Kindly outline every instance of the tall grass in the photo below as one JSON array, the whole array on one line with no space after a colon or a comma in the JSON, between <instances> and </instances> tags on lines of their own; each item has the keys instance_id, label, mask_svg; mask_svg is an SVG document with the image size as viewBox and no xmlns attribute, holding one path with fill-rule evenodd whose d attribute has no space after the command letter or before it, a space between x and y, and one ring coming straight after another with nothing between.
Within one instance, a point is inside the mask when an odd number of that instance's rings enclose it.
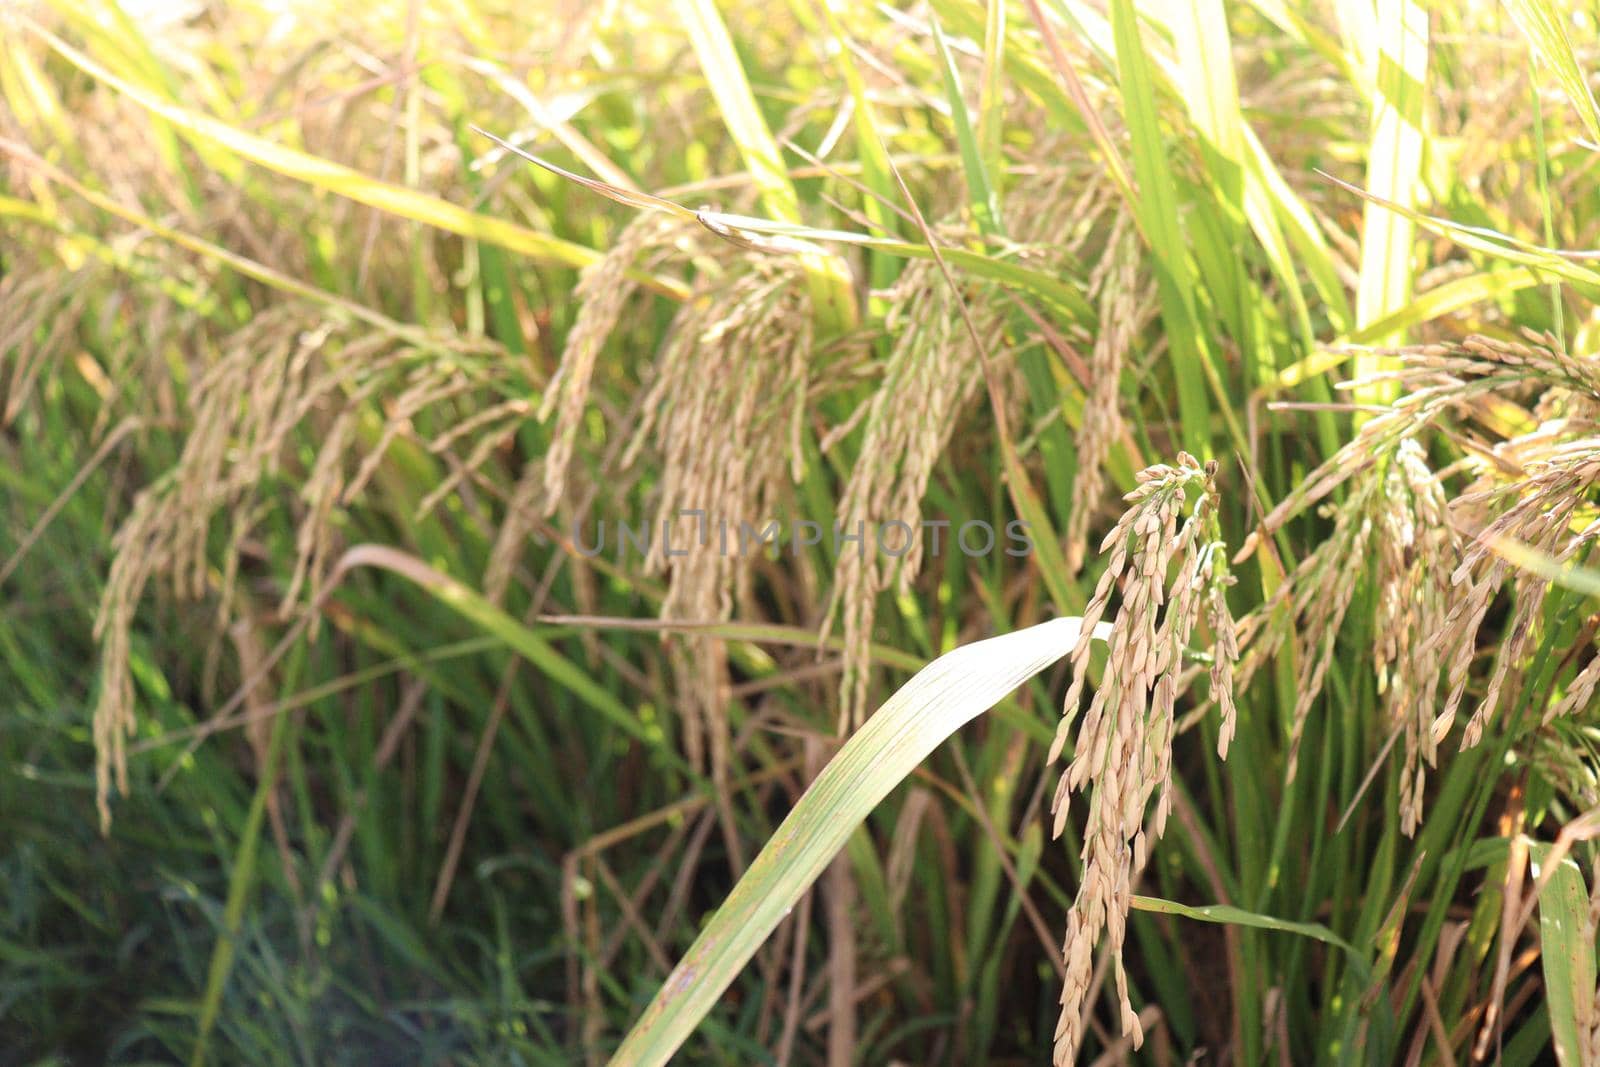
<instances>
[{"instance_id":1,"label":"tall grass","mask_svg":"<svg viewBox=\"0 0 1600 1067\"><path fill-rule=\"evenodd\" d=\"M0 13L0 689L9 698L0 745L0 1062L429 1063L771 1062L1600 1063L1597 694L1600 384L1592 36L1600 11L1549 4L1000 2L575 4L137 5L49 0ZM959 531L1020 523L1032 549L961 552Z\"/></svg>"}]
</instances>

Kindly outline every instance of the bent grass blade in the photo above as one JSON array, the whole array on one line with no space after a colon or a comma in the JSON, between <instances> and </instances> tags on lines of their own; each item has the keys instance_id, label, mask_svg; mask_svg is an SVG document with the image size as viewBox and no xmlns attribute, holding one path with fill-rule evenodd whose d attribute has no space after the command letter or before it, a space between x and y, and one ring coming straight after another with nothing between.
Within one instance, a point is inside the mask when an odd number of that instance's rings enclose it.
<instances>
[{"instance_id":1,"label":"bent grass blade","mask_svg":"<svg viewBox=\"0 0 1600 1067\"><path fill-rule=\"evenodd\" d=\"M815 254L822 251L819 241L854 245L907 259L935 259L930 246L837 229L820 228L745 215L690 208L676 202L576 174L473 125L474 131L492 140L508 152L620 204L638 209L662 211L682 219L695 221L712 234L746 249L769 254ZM1065 313L1070 320L1086 326L1094 322L1094 312L1075 287L1046 272L982 251L959 248L943 248L938 252L945 260L971 274L1035 296Z\"/></svg>"},{"instance_id":2,"label":"bent grass blade","mask_svg":"<svg viewBox=\"0 0 1600 1067\"><path fill-rule=\"evenodd\" d=\"M675 1053L770 934L795 905L870 812L946 738L1072 650L1081 635L1081 618L1065 617L961 647L929 663L893 695L839 751L809 787L662 986L611 1061L614 1067L663 1064ZM1102 623L1094 635L1104 640L1110 628Z\"/></svg>"},{"instance_id":3,"label":"bent grass blade","mask_svg":"<svg viewBox=\"0 0 1600 1067\"><path fill-rule=\"evenodd\" d=\"M602 258L595 250L497 218L481 214L417 190L373 178L342 164L260 138L212 117L175 105L143 87L126 81L53 33L26 20L21 24L79 70L201 142L217 145L235 155L284 176L397 216L470 238L485 241L551 265L579 269ZM651 285L681 298L675 287L650 278Z\"/></svg>"}]
</instances>

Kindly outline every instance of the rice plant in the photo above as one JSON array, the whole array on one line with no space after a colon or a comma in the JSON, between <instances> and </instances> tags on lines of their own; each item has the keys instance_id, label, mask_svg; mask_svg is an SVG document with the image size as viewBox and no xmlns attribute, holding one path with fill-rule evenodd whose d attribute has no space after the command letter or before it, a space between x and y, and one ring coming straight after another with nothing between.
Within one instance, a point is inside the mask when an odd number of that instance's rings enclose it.
<instances>
[{"instance_id":1,"label":"rice plant","mask_svg":"<svg viewBox=\"0 0 1600 1067\"><path fill-rule=\"evenodd\" d=\"M0 691L9 697L0 746L0 1063L1406 1063L1600 1063L1600 695L1600 359L1594 5L968 0L500 4L476 0L326 6L41 0L0 9Z\"/></svg>"}]
</instances>

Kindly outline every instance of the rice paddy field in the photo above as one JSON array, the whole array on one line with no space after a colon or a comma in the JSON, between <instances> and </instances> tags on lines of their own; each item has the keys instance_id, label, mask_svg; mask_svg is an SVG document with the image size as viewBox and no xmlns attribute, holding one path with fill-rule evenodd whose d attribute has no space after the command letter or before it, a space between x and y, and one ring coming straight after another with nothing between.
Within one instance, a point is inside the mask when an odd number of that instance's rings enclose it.
<instances>
[{"instance_id":1,"label":"rice paddy field","mask_svg":"<svg viewBox=\"0 0 1600 1067\"><path fill-rule=\"evenodd\" d=\"M1151 1064L1600 1064L1595 942L1600 919L1600 110L1593 91L1600 12L1592 3L1249 0L410 0L316 5L297 0L16 0L0 6L0 1064Z\"/></svg>"}]
</instances>

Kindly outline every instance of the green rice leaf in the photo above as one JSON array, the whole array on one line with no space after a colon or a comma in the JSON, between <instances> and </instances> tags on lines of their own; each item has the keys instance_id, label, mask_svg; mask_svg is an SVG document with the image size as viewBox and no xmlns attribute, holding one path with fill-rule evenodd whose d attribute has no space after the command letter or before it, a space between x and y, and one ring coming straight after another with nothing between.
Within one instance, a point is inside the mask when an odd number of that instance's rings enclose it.
<instances>
[{"instance_id":1,"label":"green rice leaf","mask_svg":"<svg viewBox=\"0 0 1600 1067\"><path fill-rule=\"evenodd\" d=\"M965 645L931 662L902 687L846 743L813 782L680 961L610 1062L617 1067L655 1067L671 1058L764 941L826 867L869 813L947 737L1073 649L1080 635L1081 619L1063 617L1012 633Z\"/></svg>"},{"instance_id":2,"label":"green rice leaf","mask_svg":"<svg viewBox=\"0 0 1600 1067\"><path fill-rule=\"evenodd\" d=\"M960 79L953 56L936 17L931 24L943 82L953 121L968 188L968 201L980 232L988 236L995 236L1003 232L999 203L977 134L970 120Z\"/></svg>"},{"instance_id":3,"label":"green rice leaf","mask_svg":"<svg viewBox=\"0 0 1600 1067\"><path fill-rule=\"evenodd\" d=\"M369 544L352 547L341 558L335 569L336 576L361 566L388 570L420 586L442 603L525 657L533 666L629 736L654 752L664 764L697 779L697 777L667 739L643 727L634 710L552 646L549 642L472 589L406 553L382 545Z\"/></svg>"},{"instance_id":4,"label":"green rice leaf","mask_svg":"<svg viewBox=\"0 0 1600 1067\"><path fill-rule=\"evenodd\" d=\"M1582 874L1571 857L1563 857L1539 896L1540 953L1552 1038L1558 1061L1563 1067L1580 1067L1583 1063L1579 1004L1586 1006L1594 999L1596 983L1595 943L1585 934L1588 920L1589 900Z\"/></svg>"},{"instance_id":5,"label":"green rice leaf","mask_svg":"<svg viewBox=\"0 0 1600 1067\"><path fill-rule=\"evenodd\" d=\"M391 214L471 238L492 243L554 265L581 268L601 258L597 251L528 229L499 218L480 214L419 191L373 178L338 163L270 142L209 117L178 106L116 75L49 31L27 24L61 56L89 76L113 88L141 106L199 140L219 145L242 157L278 173Z\"/></svg>"},{"instance_id":6,"label":"green rice leaf","mask_svg":"<svg viewBox=\"0 0 1600 1067\"><path fill-rule=\"evenodd\" d=\"M1356 973L1364 980L1370 970L1369 962L1356 948L1322 924L1290 921L1249 911L1229 905L1192 906L1154 897L1135 895L1132 899L1132 908L1137 911L1173 915L1199 921L1295 934L1317 940L1341 949L1349 958Z\"/></svg>"},{"instance_id":7,"label":"green rice leaf","mask_svg":"<svg viewBox=\"0 0 1600 1067\"><path fill-rule=\"evenodd\" d=\"M1472 306L1505 297L1541 283L1539 273L1527 266L1493 268L1450 280L1414 297L1406 306L1344 338L1345 344L1360 345L1374 343L1374 339L1399 331L1408 330ZM1264 394L1274 394L1293 387L1307 380L1335 369L1350 360L1352 354L1342 346L1321 349L1282 370L1259 391Z\"/></svg>"},{"instance_id":8,"label":"green rice leaf","mask_svg":"<svg viewBox=\"0 0 1600 1067\"><path fill-rule=\"evenodd\" d=\"M1506 5L1515 21L1543 63L1549 68L1576 111L1591 141L1600 144L1600 109L1572 45L1565 23L1569 13L1568 6L1545 0L1507 0Z\"/></svg>"},{"instance_id":9,"label":"green rice leaf","mask_svg":"<svg viewBox=\"0 0 1600 1067\"><path fill-rule=\"evenodd\" d=\"M1424 138L1423 127L1429 44L1428 14L1415 0L1382 0L1377 11L1377 71L1366 185L1375 196L1410 209L1416 204L1421 174ZM1356 315L1358 329L1397 311L1409 303L1412 284L1414 229L1411 219L1369 200L1364 207ZM1393 382L1376 382L1363 385L1355 394L1356 403L1382 403L1392 398L1397 388ZM1357 360L1356 374L1363 377L1385 368L1393 361L1386 357L1366 355ZM1384 346L1403 344L1404 334L1394 333L1379 339Z\"/></svg>"},{"instance_id":10,"label":"green rice leaf","mask_svg":"<svg viewBox=\"0 0 1600 1067\"><path fill-rule=\"evenodd\" d=\"M801 222L798 196L791 182L776 143L761 114L726 26L713 0L677 0L675 7L687 31L725 123L758 185L766 211L779 220L797 224ZM857 319L852 283L847 265L839 258L818 250L803 253L802 260L819 323L827 333L842 334L854 327Z\"/></svg>"},{"instance_id":11,"label":"green rice leaf","mask_svg":"<svg viewBox=\"0 0 1600 1067\"><path fill-rule=\"evenodd\" d=\"M1593 597L1600 597L1600 570L1582 566L1571 560L1564 562L1530 545L1503 536L1487 535L1483 538L1491 551L1521 569L1537 575L1555 585Z\"/></svg>"},{"instance_id":12,"label":"green rice leaf","mask_svg":"<svg viewBox=\"0 0 1600 1067\"><path fill-rule=\"evenodd\" d=\"M1324 173L1324 178L1349 191L1408 219L1424 230L1449 239L1461 246L1529 267L1572 284L1582 295L1591 300L1600 299L1600 273L1555 250L1539 246L1484 227L1466 225L1449 219L1428 215L1349 184Z\"/></svg>"},{"instance_id":13,"label":"green rice leaf","mask_svg":"<svg viewBox=\"0 0 1600 1067\"><path fill-rule=\"evenodd\" d=\"M1196 316L1194 272L1180 227L1176 188L1163 141L1150 68L1132 0L1112 0L1111 23L1115 41L1117 66L1125 117L1132 139L1132 153L1139 194L1129 206L1141 220L1141 228L1155 257L1162 315L1170 341L1185 448L1196 456L1210 456L1210 406L1205 365L1211 358Z\"/></svg>"},{"instance_id":14,"label":"green rice leaf","mask_svg":"<svg viewBox=\"0 0 1600 1067\"><path fill-rule=\"evenodd\" d=\"M1005 0L989 0L985 25L983 71L980 89L978 112L978 140L982 162L993 184L999 189L1004 179L1004 161L1002 151L1004 119L1004 79L1006 67L1006 21L1007 5Z\"/></svg>"}]
</instances>

